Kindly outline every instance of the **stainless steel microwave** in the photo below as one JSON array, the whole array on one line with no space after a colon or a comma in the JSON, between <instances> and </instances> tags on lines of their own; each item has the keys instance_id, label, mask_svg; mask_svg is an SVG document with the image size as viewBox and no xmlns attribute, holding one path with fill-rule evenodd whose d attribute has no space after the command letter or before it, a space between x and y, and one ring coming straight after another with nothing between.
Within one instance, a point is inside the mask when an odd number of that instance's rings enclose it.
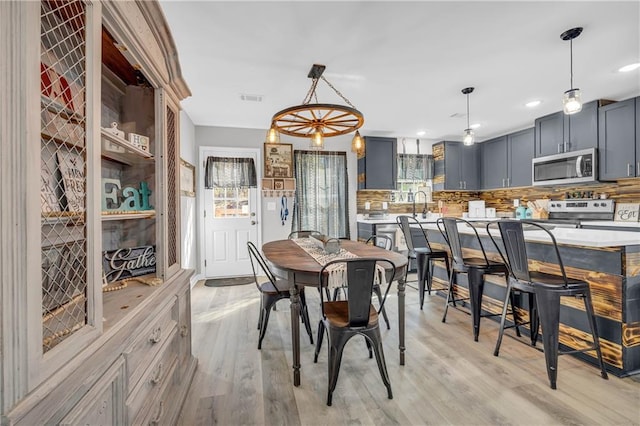
<instances>
[{"instance_id":1,"label":"stainless steel microwave","mask_svg":"<svg viewBox=\"0 0 640 426\"><path fill-rule=\"evenodd\" d=\"M597 180L597 150L593 148L583 150L568 152L535 158L532 161L532 182L534 186L552 185L561 184L572 184L589 182L593 182Z\"/></svg>"}]
</instances>

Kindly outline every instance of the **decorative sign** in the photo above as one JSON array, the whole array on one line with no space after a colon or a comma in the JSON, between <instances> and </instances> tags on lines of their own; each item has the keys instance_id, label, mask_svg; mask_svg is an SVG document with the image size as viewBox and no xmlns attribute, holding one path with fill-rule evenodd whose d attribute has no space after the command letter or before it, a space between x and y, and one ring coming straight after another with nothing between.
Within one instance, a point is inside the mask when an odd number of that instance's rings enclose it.
<instances>
[{"instance_id":1,"label":"decorative sign","mask_svg":"<svg viewBox=\"0 0 640 426\"><path fill-rule=\"evenodd\" d=\"M152 210L155 208L149 204L149 199L152 192L146 182L140 182L139 189L131 187L121 188L121 184L119 179L102 178L102 211L139 211Z\"/></svg>"},{"instance_id":2,"label":"decorative sign","mask_svg":"<svg viewBox=\"0 0 640 426\"><path fill-rule=\"evenodd\" d=\"M41 159L41 213L47 213L60 212L61 210L58 198L56 194L57 181L54 176L53 172L49 170L49 168L43 159Z\"/></svg>"},{"instance_id":3,"label":"decorative sign","mask_svg":"<svg viewBox=\"0 0 640 426\"><path fill-rule=\"evenodd\" d=\"M638 222L640 215L640 203L617 203L616 206L614 219L615 221L634 222Z\"/></svg>"},{"instance_id":4,"label":"decorative sign","mask_svg":"<svg viewBox=\"0 0 640 426\"><path fill-rule=\"evenodd\" d=\"M146 152L149 152L149 138L145 136L133 133L129 133L129 142L134 146Z\"/></svg>"},{"instance_id":5,"label":"decorative sign","mask_svg":"<svg viewBox=\"0 0 640 426\"><path fill-rule=\"evenodd\" d=\"M109 283L124 279L148 274L155 273L156 269L156 255L154 246L142 246L138 247L118 249L113 251L107 251L103 252L103 269L104 279Z\"/></svg>"},{"instance_id":6,"label":"decorative sign","mask_svg":"<svg viewBox=\"0 0 640 426\"><path fill-rule=\"evenodd\" d=\"M85 212L85 166L84 161L81 155L71 152L57 151L58 165L62 178L64 189L64 193L66 200L67 211L72 212Z\"/></svg>"}]
</instances>

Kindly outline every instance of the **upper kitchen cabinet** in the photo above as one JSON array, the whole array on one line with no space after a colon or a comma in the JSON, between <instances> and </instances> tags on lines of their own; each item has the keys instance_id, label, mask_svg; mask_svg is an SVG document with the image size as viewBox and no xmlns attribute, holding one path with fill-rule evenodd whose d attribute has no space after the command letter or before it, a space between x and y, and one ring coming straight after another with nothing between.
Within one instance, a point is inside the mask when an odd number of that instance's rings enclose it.
<instances>
[{"instance_id":1,"label":"upper kitchen cabinet","mask_svg":"<svg viewBox=\"0 0 640 426\"><path fill-rule=\"evenodd\" d=\"M358 159L358 190L367 189L392 190L396 190L397 162L396 164L397 148L397 141L395 138L373 137L365 136L365 151L364 155Z\"/></svg>"},{"instance_id":2,"label":"upper kitchen cabinet","mask_svg":"<svg viewBox=\"0 0 640 426\"><path fill-rule=\"evenodd\" d=\"M479 174L478 145L464 146L461 142L447 141L443 141L433 145L433 155L435 166L433 185L433 190L478 190L480 186L479 183Z\"/></svg>"},{"instance_id":3,"label":"upper kitchen cabinet","mask_svg":"<svg viewBox=\"0 0 640 426\"><path fill-rule=\"evenodd\" d=\"M180 101L190 94L177 63L177 51L158 2L46 1L0 2L0 54L8 60L0 82L3 150L0 159L0 194L8 207L0 213L1 251L12 256L0 256L3 283L0 287L0 309L7 327L0 329L2 348L1 367L3 382L0 392L0 416L3 424L174 424L197 364L191 353L191 325L188 305L191 272L180 267L179 126Z\"/></svg>"},{"instance_id":4,"label":"upper kitchen cabinet","mask_svg":"<svg viewBox=\"0 0 640 426\"><path fill-rule=\"evenodd\" d=\"M583 104L582 110L578 113L571 115L566 115L561 111L539 118L535 120L535 157L555 154L564 152L573 151L589 148L596 148L598 144L598 107L610 101L605 101L597 100Z\"/></svg>"},{"instance_id":5,"label":"upper kitchen cabinet","mask_svg":"<svg viewBox=\"0 0 640 426\"><path fill-rule=\"evenodd\" d=\"M640 176L640 138L638 134L640 127L640 98L631 99L607 105L600 108L599 125L599 180L612 180L620 178Z\"/></svg>"},{"instance_id":6,"label":"upper kitchen cabinet","mask_svg":"<svg viewBox=\"0 0 640 426\"><path fill-rule=\"evenodd\" d=\"M532 168L532 162L534 147L534 128L530 128L490 140L479 144L481 163L481 189L492 189L525 186L531 186Z\"/></svg>"}]
</instances>

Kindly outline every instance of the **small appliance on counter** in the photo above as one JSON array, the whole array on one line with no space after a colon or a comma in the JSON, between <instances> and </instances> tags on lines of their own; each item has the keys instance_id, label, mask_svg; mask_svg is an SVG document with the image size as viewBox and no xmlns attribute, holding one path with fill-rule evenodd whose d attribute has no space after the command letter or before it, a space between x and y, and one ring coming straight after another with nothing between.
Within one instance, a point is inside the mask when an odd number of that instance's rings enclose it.
<instances>
[{"instance_id":1,"label":"small appliance on counter","mask_svg":"<svg viewBox=\"0 0 640 426\"><path fill-rule=\"evenodd\" d=\"M468 218L485 218L485 200L478 200L474 201L468 201Z\"/></svg>"}]
</instances>

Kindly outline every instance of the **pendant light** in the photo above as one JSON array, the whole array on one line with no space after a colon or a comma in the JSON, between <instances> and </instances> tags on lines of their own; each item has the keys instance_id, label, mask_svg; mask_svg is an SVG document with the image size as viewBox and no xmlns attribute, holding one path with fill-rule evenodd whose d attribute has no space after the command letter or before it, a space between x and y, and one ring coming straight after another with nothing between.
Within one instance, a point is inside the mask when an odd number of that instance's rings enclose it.
<instances>
[{"instance_id":1,"label":"pendant light","mask_svg":"<svg viewBox=\"0 0 640 426\"><path fill-rule=\"evenodd\" d=\"M280 135L279 133L273 124L267 132L265 143L274 144L280 144Z\"/></svg>"},{"instance_id":2,"label":"pendant light","mask_svg":"<svg viewBox=\"0 0 640 426\"><path fill-rule=\"evenodd\" d=\"M463 141L464 145L468 146L473 145L475 140L474 133L470 127L469 106L469 95L474 91L474 87L468 87L463 89L462 88L462 93L466 95L467 99L467 127L464 131L463 137Z\"/></svg>"},{"instance_id":3,"label":"pendant light","mask_svg":"<svg viewBox=\"0 0 640 426\"><path fill-rule=\"evenodd\" d=\"M581 94L580 89L573 87L573 64L572 43L573 39L579 36L584 28L581 27L576 27L563 32L561 35L562 40L566 41L570 40L570 80L571 88L563 93L563 110L566 115L574 114L581 111L582 107Z\"/></svg>"},{"instance_id":4,"label":"pendant light","mask_svg":"<svg viewBox=\"0 0 640 426\"><path fill-rule=\"evenodd\" d=\"M272 128L276 131L290 136L311 138L310 145L312 149L324 149L324 138L346 134L358 130L364 123L363 114L340 92L322 75L325 69L325 65L313 64L307 77L311 79L311 86L302 103L284 109L275 113L272 118ZM347 105L338 104L318 103L316 89L320 81L326 83Z\"/></svg>"},{"instance_id":5,"label":"pendant light","mask_svg":"<svg viewBox=\"0 0 640 426\"><path fill-rule=\"evenodd\" d=\"M356 153L358 157L360 157L365 154L364 153L365 144L363 139L360 134L357 130L352 140L351 149L352 152Z\"/></svg>"}]
</instances>

